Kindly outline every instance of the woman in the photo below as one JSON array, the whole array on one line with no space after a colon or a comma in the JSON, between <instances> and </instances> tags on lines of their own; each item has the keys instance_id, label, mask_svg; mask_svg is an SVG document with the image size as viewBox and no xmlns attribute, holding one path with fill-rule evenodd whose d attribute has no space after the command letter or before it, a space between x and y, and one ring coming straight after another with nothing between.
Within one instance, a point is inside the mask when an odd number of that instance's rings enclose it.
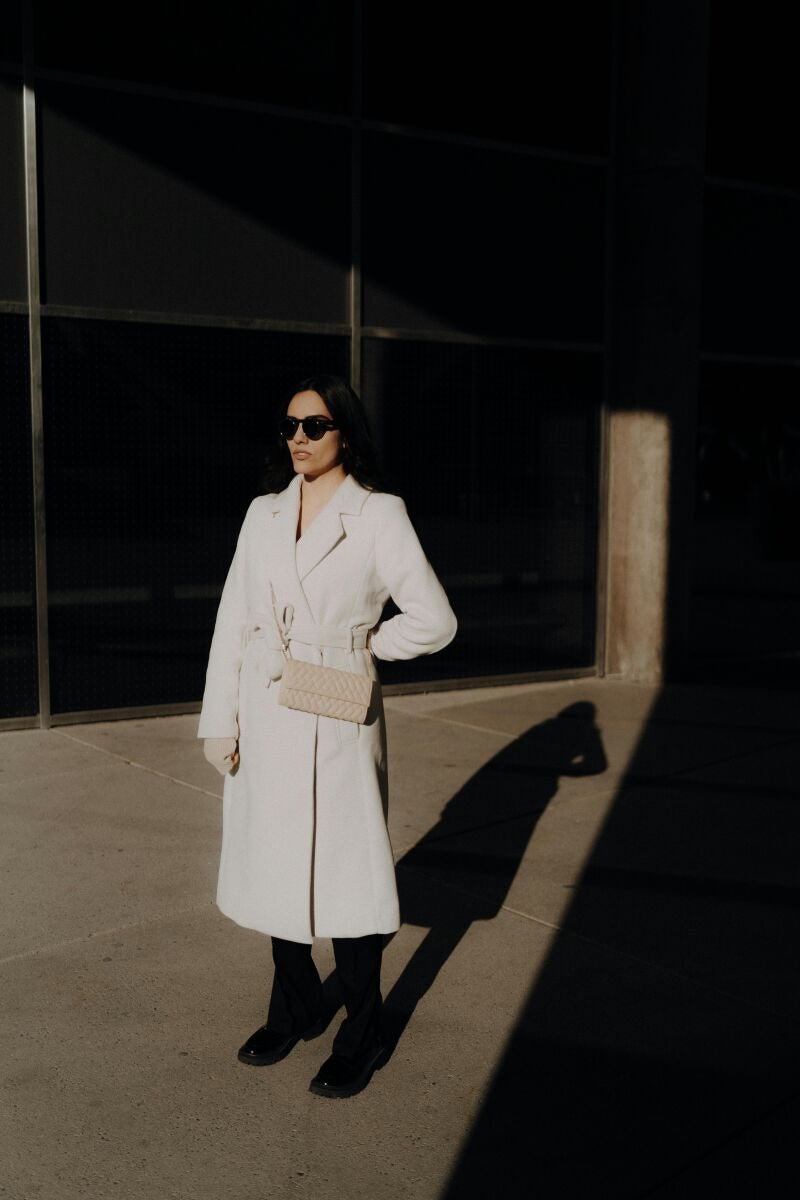
<instances>
[{"instance_id":1,"label":"woman","mask_svg":"<svg viewBox=\"0 0 800 1200\"><path fill-rule=\"evenodd\" d=\"M284 1059L299 1039L316 1037L324 1028L322 985L310 954L314 937L331 937L347 1015L334 1040L331 1054L309 1086L315 1094L338 1097L353 1095L366 1085L382 1054L380 973L383 935L397 931L400 921L393 855L386 826L388 800L386 735L379 681L364 724L299 711L277 704L284 659L276 616L282 623L293 658L379 679L373 659L392 661L437 652L454 639L457 622L446 595L424 553L401 498L379 490L374 451L362 402L343 379L322 375L300 383L278 415L279 447L268 478L276 490L254 499L247 511L221 598L211 646L198 737L203 738L206 756L224 776L222 845L217 894L219 910L239 924L271 935L275 971L267 1021L240 1047L239 1060L262 1066ZM379 625L380 614L390 596L401 612Z\"/></svg>"}]
</instances>

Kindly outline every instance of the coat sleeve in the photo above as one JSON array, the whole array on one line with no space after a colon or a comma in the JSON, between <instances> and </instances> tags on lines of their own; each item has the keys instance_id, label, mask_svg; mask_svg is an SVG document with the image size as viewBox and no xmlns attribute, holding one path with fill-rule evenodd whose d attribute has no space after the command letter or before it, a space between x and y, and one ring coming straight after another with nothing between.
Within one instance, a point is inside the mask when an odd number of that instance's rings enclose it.
<instances>
[{"instance_id":1,"label":"coat sleeve","mask_svg":"<svg viewBox=\"0 0 800 1200\"><path fill-rule=\"evenodd\" d=\"M247 605L245 583L245 573L248 548L248 530L258 498L249 507L240 530L234 555L224 585L217 613L207 667L205 688L197 733L198 738L238 737L238 709L239 675L243 656L244 632L247 621Z\"/></svg>"},{"instance_id":2,"label":"coat sleeve","mask_svg":"<svg viewBox=\"0 0 800 1200\"><path fill-rule=\"evenodd\" d=\"M399 496L385 495L386 512L381 521L376 535L375 560L378 577L401 612L381 624L370 640L370 648L375 658L387 661L403 660L437 652L450 643L456 635L457 620L442 586L425 554L408 514L404 500Z\"/></svg>"}]
</instances>

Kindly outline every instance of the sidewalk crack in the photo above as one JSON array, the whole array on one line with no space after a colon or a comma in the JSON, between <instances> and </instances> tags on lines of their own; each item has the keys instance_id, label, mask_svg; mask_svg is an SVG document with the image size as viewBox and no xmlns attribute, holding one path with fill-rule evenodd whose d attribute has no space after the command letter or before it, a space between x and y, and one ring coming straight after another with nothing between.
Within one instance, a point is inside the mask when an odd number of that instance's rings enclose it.
<instances>
[{"instance_id":1,"label":"sidewalk crack","mask_svg":"<svg viewBox=\"0 0 800 1200\"><path fill-rule=\"evenodd\" d=\"M51 733L67 739L127 765L167 780L180 786L218 800L222 799L220 794L209 790L125 756L65 732L61 729L50 729Z\"/></svg>"}]
</instances>

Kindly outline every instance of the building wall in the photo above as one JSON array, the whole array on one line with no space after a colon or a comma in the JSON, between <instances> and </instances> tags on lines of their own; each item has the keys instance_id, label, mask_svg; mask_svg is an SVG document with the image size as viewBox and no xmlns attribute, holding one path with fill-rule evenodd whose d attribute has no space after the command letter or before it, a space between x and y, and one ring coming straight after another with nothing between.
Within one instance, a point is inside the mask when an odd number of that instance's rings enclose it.
<instances>
[{"instance_id":1,"label":"building wall","mask_svg":"<svg viewBox=\"0 0 800 1200\"><path fill-rule=\"evenodd\" d=\"M5 427L0 446L0 719L17 723L131 710L174 711L197 705L216 605L243 511L259 490L270 406L294 380L317 368L346 373L365 398L391 489L403 495L460 618L459 638L431 661L384 666L388 686L424 686L598 671L646 680L678 675L774 675L798 660L800 469L797 406L800 185L792 145L793 65L782 6L768 5L758 22L717 2L570 4L536 8L536 37L522 37L516 6L500 5L487 28L451 5L387 7L345 2L234 4L223 24L173 4L144 4L131 27L79 24L65 6L27 0L3 6L0 99L0 329Z\"/></svg>"},{"instance_id":2,"label":"building wall","mask_svg":"<svg viewBox=\"0 0 800 1200\"><path fill-rule=\"evenodd\" d=\"M773 1L754 12L714 0L711 6L708 71L707 165L704 211L703 301L698 419L698 472L690 549L692 579L689 654L694 674L713 678L779 680L795 687L800 656L800 297L800 165L794 151L797 99L796 60L787 7Z\"/></svg>"},{"instance_id":3,"label":"building wall","mask_svg":"<svg viewBox=\"0 0 800 1200\"><path fill-rule=\"evenodd\" d=\"M274 2L226 6L227 22L196 12L188 29L182 5L144 3L129 26L80 24L69 7L41 2L5 5L0 126L5 170L0 187L0 306L9 433L4 443L0 648L9 667L0 686L0 717L66 720L93 713L185 710L198 702L216 605L242 517L260 482L269 408L292 382L317 369L348 374L367 403L391 490L402 494L461 620L458 639L429 662L387 665L381 676L389 686L595 670L601 426L606 374L611 5L566 3L537 13L537 38L520 38L516 6L494 8L491 29L452 6Z\"/></svg>"}]
</instances>

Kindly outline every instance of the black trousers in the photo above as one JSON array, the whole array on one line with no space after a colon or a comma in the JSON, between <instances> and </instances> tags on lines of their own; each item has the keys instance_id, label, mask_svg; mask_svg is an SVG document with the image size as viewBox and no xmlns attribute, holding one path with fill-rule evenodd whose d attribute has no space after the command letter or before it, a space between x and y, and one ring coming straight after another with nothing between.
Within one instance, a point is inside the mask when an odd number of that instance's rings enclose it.
<instances>
[{"instance_id":1,"label":"black trousers","mask_svg":"<svg viewBox=\"0 0 800 1200\"><path fill-rule=\"evenodd\" d=\"M382 1010L380 983L383 934L370 934L360 938L332 938L337 971L347 1015L333 1042L333 1053L353 1059L376 1048L380 1041L380 1025ZM273 936L271 940L275 971L266 1025L269 1029L286 1034L301 1033L325 1014L322 984L311 954L311 944L285 940Z\"/></svg>"}]
</instances>

